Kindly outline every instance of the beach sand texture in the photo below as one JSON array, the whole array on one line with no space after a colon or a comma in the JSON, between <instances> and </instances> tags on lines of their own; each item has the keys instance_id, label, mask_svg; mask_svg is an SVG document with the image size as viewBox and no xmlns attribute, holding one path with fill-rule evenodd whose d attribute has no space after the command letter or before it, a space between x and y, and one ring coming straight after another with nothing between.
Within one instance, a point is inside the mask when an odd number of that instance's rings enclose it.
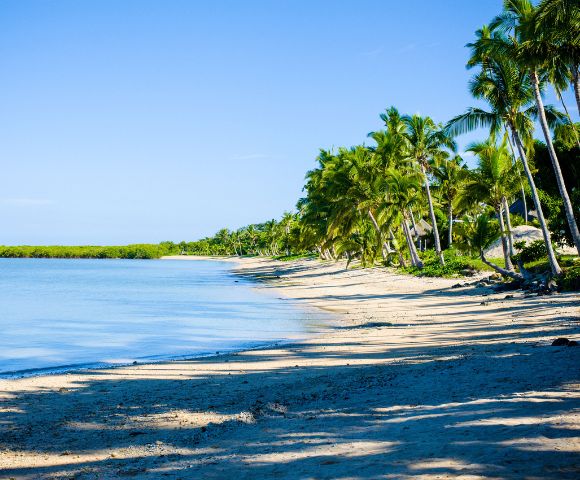
<instances>
[{"instance_id":1,"label":"beach sand texture","mask_svg":"<svg viewBox=\"0 0 580 480\"><path fill-rule=\"evenodd\" d=\"M580 340L580 295L570 293L536 297L519 292L497 293L486 287L451 288L458 280L419 278L394 274L382 269L344 270L344 263L323 263L316 261L277 262L263 259L242 259L235 267L237 273L260 279L259 288L273 289L288 301L322 308L337 314L337 323L326 332L301 343L208 358L13 380L0 380L0 478L65 478L88 479L120 478L247 479L366 479L389 478L535 479L580 478L580 347L551 347L550 342L559 336Z\"/></svg>"}]
</instances>

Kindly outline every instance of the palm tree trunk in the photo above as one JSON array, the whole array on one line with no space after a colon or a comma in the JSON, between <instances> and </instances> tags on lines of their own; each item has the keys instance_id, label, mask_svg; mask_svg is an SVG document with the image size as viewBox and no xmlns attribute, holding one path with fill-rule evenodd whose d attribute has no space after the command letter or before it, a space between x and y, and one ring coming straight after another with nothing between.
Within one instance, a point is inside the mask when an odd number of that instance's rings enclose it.
<instances>
[{"instance_id":1,"label":"palm tree trunk","mask_svg":"<svg viewBox=\"0 0 580 480\"><path fill-rule=\"evenodd\" d=\"M523 204L524 216L524 221L527 226L528 220L527 202L526 200L524 187L520 180L522 200ZM514 162L514 165L517 161L512 140L507 130L507 125L504 124L506 130L506 134Z\"/></svg>"},{"instance_id":2,"label":"palm tree trunk","mask_svg":"<svg viewBox=\"0 0 580 480\"><path fill-rule=\"evenodd\" d=\"M480 256L481 260L486 264L502 275L519 281L523 281L523 276L513 271L509 271L504 269L493 263L487 260L484 254L483 250L480 250Z\"/></svg>"},{"instance_id":3,"label":"palm tree trunk","mask_svg":"<svg viewBox=\"0 0 580 480\"><path fill-rule=\"evenodd\" d=\"M406 267L406 262L396 239L393 231L392 228L389 228L389 234L390 240L398 256L399 266L404 267Z\"/></svg>"},{"instance_id":4,"label":"palm tree trunk","mask_svg":"<svg viewBox=\"0 0 580 480\"><path fill-rule=\"evenodd\" d=\"M500 204L496 209L496 213L497 213L500 226L502 247L504 259L505 268L509 271L513 271L514 270L509 253L509 249L506 234L502 205Z\"/></svg>"},{"instance_id":5,"label":"palm tree trunk","mask_svg":"<svg viewBox=\"0 0 580 480\"><path fill-rule=\"evenodd\" d=\"M432 224L435 246L436 253L439 259L441 265L445 265L445 261L442 253L438 229L436 221L430 189L429 182L424 165L421 162L421 169L424 176L425 182L426 192L429 206L429 210Z\"/></svg>"},{"instance_id":6,"label":"palm tree trunk","mask_svg":"<svg viewBox=\"0 0 580 480\"><path fill-rule=\"evenodd\" d=\"M551 236L546 223L534 180L529 167L522 142L513 124L510 124L510 128L520 156L528 182L530 186L532 198L535 206L544 239L546 246L549 261L551 269L553 275L557 276L561 275L562 271L556 259L551 240Z\"/></svg>"},{"instance_id":7,"label":"palm tree trunk","mask_svg":"<svg viewBox=\"0 0 580 480\"><path fill-rule=\"evenodd\" d=\"M453 207L451 201L448 206L448 219L449 225L448 240L448 244L450 248L452 244L452 240L453 218Z\"/></svg>"},{"instance_id":8,"label":"palm tree trunk","mask_svg":"<svg viewBox=\"0 0 580 480\"><path fill-rule=\"evenodd\" d=\"M579 256L580 254L580 232L574 216L572 205L568 194L566 188L558 160L552 141L546 117L539 87L539 80L536 71L532 71L532 82L536 99L540 121L552 163L561 197L563 201L565 213L572 237Z\"/></svg>"},{"instance_id":9,"label":"palm tree trunk","mask_svg":"<svg viewBox=\"0 0 580 480\"><path fill-rule=\"evenodd\" d=\"M406 218L403 217L402 226L406 239L410 253L412 265L418 268L423 268L423 264L417 252L416 247L413 241Z\"/></svg>"},{"instance_id":10,"label":"palm tree trunk","mask_svg":"<svg viewBox=\"0 0 580 480\"><path fill-rule=\"evenodd\" d=\"M580 76L579 65L574 65L573 68L572 74L573 78L573 87L575 94L576 101L579 114L580 114Z\"/></svg>"},{"instance_id":11,"label":"palm tree trunk","mask_svg":"<svg viewBox=\"0 0 580 480\"><path fill-rule=\"evenodd\" d=\"M525 194L525 190L522 182L521 185L521 192L523 205L524 213L524 222L527 226L528 222L528 218L527 203Z\"/></svg>"},{"instance_id":12,"label":"palm tree trunk","mask_svg":"<svg viewBox=\"0 0 580 480\"><path fill-rule=\"evenodd\" d=\"M368 213L368 215L376 231L382 246L381 250L382 254L383 261L387 262L388 258L386 252L389 252L390 250L387 243L386 242L382 242L382 234L379 225L371 211L369 208Z\"/></svg>"},{"instance_id":13,"label":"palm tree trunk","mask_svg":"<svg viewBox=\"0 0 580 480\"><path fill-rule=\"evenodd\" d=\"M502 199L504 214L505 214L507 229L507 237L508 241L509 253L510 257L514 255L513 237L510 212L509 209L509 205L505 196Z\"/></svg>"},{"instance_id":14,"label":"palm tree trunk","mask_svg":"<svg viewBox=\"0 0 580 480\"><path fill-rule=\"evenodd\" d=\"M417 224L416 224L414 215L412 209L409 209L410 217L412 224L413 230L415 233L417 246L420 248L420 239L417 232Z\"/></svg>"}]
</instances>

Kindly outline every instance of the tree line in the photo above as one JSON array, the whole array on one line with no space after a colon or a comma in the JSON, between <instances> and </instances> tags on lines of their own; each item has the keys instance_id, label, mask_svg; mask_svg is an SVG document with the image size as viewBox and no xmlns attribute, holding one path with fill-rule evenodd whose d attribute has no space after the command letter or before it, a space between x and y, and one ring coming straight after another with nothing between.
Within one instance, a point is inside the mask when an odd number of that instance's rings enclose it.
<instances>
[{"instance_id":1,"label":"tree line","mask_svg":"<svg viewBox=\"0 0 580 480\"><path fill-rule=\"evenodd\" d=\"M453 251L476 255L486 264L503 275L518 279L525 273L523 266L513 265L517 257L512 232L515 224L534 222L541 230L548 264L552 276L563 273L553 242L570 243L580 253L579 129L572 119L562 96L563 91L573 89L580 113L580 6L576 0L545 0L536 6L529 0L506 0L502 12L476 32L474 41L467 45L471 52L466 67L475 71L468 85L473 97L484 102L488 107L472 107L441 125L428 116L402 114L393 106L380 116L385 128L368 134L371 146L364 144L319 152L316 168L307 173L304 198L299 199L296 214L285 214L281 221L249 226L235 231L221 230L216 236L188 244L184 251L205 254L281 254L315 252L323 258L356 258L366 265L380 261L405 267L424 268L425 245L432 249L439 264L443 267ZM457 151L456 136L484 127L489 135L466 148L477 160L476 169L469 169ZM504 255L499 265L486 258L485 251L499 237ZM563 108L543 104L543 93L552 88ZM518 216L509 210L518 198L522 207ZM541 127L542 140L533 139L536 123ZM527 218L528 210L534 210L534 219Z\"/></svg>"},{"instance_id":2,"label":"tree line","mask_svg":"<svg viewBox=\"0 0 580 480\"><path fill-rule=\"evenodd\" d=\"M578 266L557 255L554 243L569 243L580 255L580 128L572 120L562 92L572 90L580 114L580 3L576 0L543 0L537 5L528 0L504 0L503 10L475 33L473 41L467 44L470 54L466 67L475 71L468 85L472 96L486 107L473 106L442 125L428 116L403 114L393 105L380 115L382 129L369 133L365 144L320 151L314 169L306 173L305 196L298 201L295 212L286 212L281 219L246 226L235 230L222 229L213 236L192 242L165 242L159 246L99 247L49 247L55 249L85 249L61 251L68 256L111 256L131 258L156 258L162 254L229 255L266 255L270 256L317 255L324 259L359 260L363 266L379 262L413 271L448 273L470 266L470 257L508 277L521 280L526 274L521 245L513 241L513 228L521 223L534 224L541 230L543 239L541 251L550 274L557 278L567 266L579 270ZM470 170L457 150L457 136L483 127L487 132L486 137L469 145L466 151L476 159L476 167ZM500 240L503 258L489 259L485 252L493 242ZM552 90L562 106L543 104L546 90ZM49 248L45 247L3 247L0 256L15 254L10 248ZM541 139L533 138L536 125L540 125Z\"/></svg>"}]
</instances>

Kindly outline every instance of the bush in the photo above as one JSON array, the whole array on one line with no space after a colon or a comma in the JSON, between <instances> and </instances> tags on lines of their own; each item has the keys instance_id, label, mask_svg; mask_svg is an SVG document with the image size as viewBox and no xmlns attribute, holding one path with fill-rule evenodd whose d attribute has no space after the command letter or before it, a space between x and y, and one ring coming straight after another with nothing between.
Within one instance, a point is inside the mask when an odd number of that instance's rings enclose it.
<instances>
[{"instance_id":1,"label":"bush","mask_svg":"<svg viewBox=\"0 0 580 480\"><path fill-rule=\"evenodd\" d=\"M421 270L415 267L405 267L404 271L417 275L429 277L451 277L461 275L464 270L473 268L471 263L469 257L461 256L453 249L444 251L445 265L441 265L437 256L434 250L427 250L420 254L424 266Z\"/></svg>"},{"instance_id":2,"label":"bush","mask_svg":"<svg viewBox=\"0 0 580 480\"><path fill-rule=\"evenodd\" d=\"M519 250L517 254L513 257L516 262L520 260L524 263L537 261L543 259L547 257L547 251L545 243L543 240L536 240L526 245L525 241L515 242L514 247Z\"/></svg>"},{"instance_id":3,"label":"bush","mask_svg":"<svg viewBox=\"0 0 580 480\"><path fill-rule=\"evenodd\" d=\"M576 291L580 290L580 265L575 265L564 269L560 282L560 286L562 290L569 291Z\"/></svg>"}]
</instances>

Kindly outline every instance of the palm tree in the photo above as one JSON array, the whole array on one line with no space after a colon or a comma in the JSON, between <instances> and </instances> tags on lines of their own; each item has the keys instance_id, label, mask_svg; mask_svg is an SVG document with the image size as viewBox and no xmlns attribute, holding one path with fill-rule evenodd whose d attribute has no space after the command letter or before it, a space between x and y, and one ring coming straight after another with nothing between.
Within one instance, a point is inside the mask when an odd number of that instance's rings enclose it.
<instances>
[{"instance_id":1,"label":"palm tree","mask_svg":"<svg viewBox=\"0 0 580 480\"><path fill-rule=\"evenodd\" d=\"M465 187L467 179L469 178L469 171L463 163L462 158L457 155L451 159L443 158L432 168L433 176L438 180L437 190L440 197L447 206L447 213L449 226L448 237L448 245L451 246L453 242L453 229L454 211Z\"/></svg>"},{"instance_id":2,"label":"palm tree","mask_svg":"<svg viewBox=\"0 0 580 480\"><path fill-rule=\"evenodd\" d=\"M550 41L552 53L550 58L557 63L561 72L566 69L566 75L560 75L560 79L569 82L574 90L578 110L580 114L580 6L577 0L542 0L536 9L535 34Z\"/></svg>"},{"instance_id":3,"label":"palm tree","mask_svg":"<svg viewBox=\"0 0 580 480\"><path fill-rule=\"evenodd\" d=\"M410 116L406 115L401 118L408 130L404 134L408 144L408 153L409 157L415 160L419 166L423 176L424 183L434 235L435 250L441 264L444 265L445 261L443 256L430 188L429 178L427 172L430 167L431 162L435 162L445 154L444 148L446 147L454 151L456 150L456 146L451 137L442 131L433 121L430 117L422 117L418 115Z\"/></svg>"},{"instance_id":4,"label":"palm tree","mask_svg":"<svg viewBox=\"0 0 580 480\"><path fill-rule=\"evenodd\" d=\"M381 207L381 196L379 184L381 176L377 175L373 166L373 152L362 145L351 149L340 148L336 156L323 150L317 159L320 167L307 173L307 197L299 202L299 208L302 212L302 224L314 226L319 230L323 246L322 252L328 248L333 249L337 241L343 241L361 230L361 218L368 218L375 233L377 249L375 251L381 250L385 259L387 258L382 245L382 232L376 213Z\"/></svg>"},{"instance_id":5,"label":"palm tree","mask_svg":"<svg viewBox=\"0 0 580 480\"><path fill-rule=\"evenodd\" d=\"M503 124L507 125L517 149L527 178L546 246L551 270L553 275L560 275L562 271L555 256L551 241L551 235L548 229L535 184L527 158L524 142L530 142L533 125L530 117L536 114L537 108L533 105L534 97L528 73L518 68L514 63L501 58L486 60L485 67L470 81L470 88L472 95L476 98L486 100L492 109L488 111L474 107L469 108L466 112L451 119L446 126L446 131L452 135L456 135L482 127L488 127L493 135L500 131Z\"/></svg>"},{"instance_id":6,"label":"palm tree","mask_svg":"<svg viewBox=\"0 0 580 480\"><path fill-rule=\"evenodd\" d=\"M547 39L537 28L537 11L529 0L504 0L504 12L492 21L492 25L501 31L513 32L515 36L507 37L497 34L489 44L492 55L505 56L518 64L520 68L529 72L537 108L538 116L554 171L557 183L563 202L565 213L574 243L580 256L580 232L574 216L573 208L566 187L552 139L550 128L556 125L555 121L562 122L563 118L555 113L550 107L549 111L552 125L549 125L548 119L542 98L542 89L545 78L549 78L549 74L557 70L556 78L562 77L558 68L554 68L553 58L558 58L549 37Z\"/></svg>"},{"instance_id":7,"label":"palm tree","mask_svg":"<svg viewBox=\"0 0 580 480\"><path fill-rule=\"evenodd\" d=\"M286 256L290 256L290 233L292 226L295 221L295 214L288 212L284 212L282 218L278 224L279 231L279 235L282 240L285 251Z\"/></svg>"},{"instance_id":8,"label":"palm tree","mask_svg":"<svg viewBox=\"0 0 580 480\"><path fill-rule=\"evenodd\" d=\"M410 210L414 205L418 197L418 192L420 191L421 179L420 175L416 172L415 174L403 173L395 169L390 169L387 173L387 204L392 207L391 211L394 218L398 218L401 224L402 229L409 251L412 265L419 268L423 268L423 263L419 256L409 228Z\"/></svg>"},{"instance_id":9,"label":"palm tree","mask_svg":"<svg viewBox=\"0 0 580 480\"><path fill-rule=\"evenodd\" d=\"M468 151L475 153L478 159L478 167L471 182L466 185L463 195L469 199L481 201L493 207L499 221L505 267L508 271L512 271L513 267L510 256L512 252L508 243L508 237L504 219L504 212L507 198L511 196L518 187L516 167L512 163L505 137L500 145L495 145L495 140L490 139L485 142L473 143L468 147Z\"/></svg>"}]
</instances>

